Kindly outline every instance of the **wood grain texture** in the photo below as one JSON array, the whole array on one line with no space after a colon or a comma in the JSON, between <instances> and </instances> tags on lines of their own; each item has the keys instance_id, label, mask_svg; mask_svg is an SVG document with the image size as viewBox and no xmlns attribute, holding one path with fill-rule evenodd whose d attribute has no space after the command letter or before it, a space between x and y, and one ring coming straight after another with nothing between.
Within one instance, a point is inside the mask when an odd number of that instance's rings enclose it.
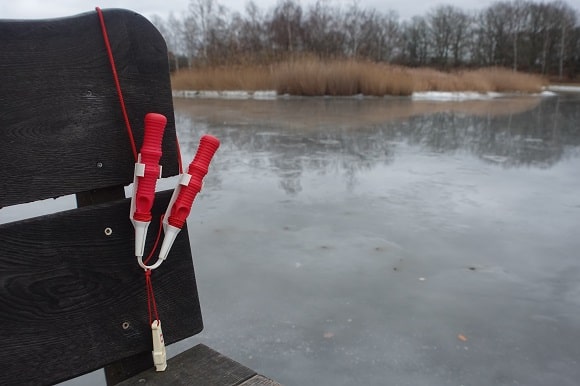
<instances>
[{"instance_id":1,"label":"wood grain texture","mask_svg":"<svg viewBox=\"0 0 580 386\"><path fill-rule=\"evenodd\" d=\"M117 361L104 367L104 371L107 385L114 385L139 373L146 370L154 365L152 356L150 352L146 351ZM117 186L92 190L76 194L77 207L93 205L125 198L125 192L123 186Z\"/></svg>"},{"instance_id":2,"label":"wood grain texture","mask_svg":"<svg viewBox=\"0 0 580 386\"><path fill-rule=\"evenodd\" d=\"M93 189L88 191L76 193L75 197L77 203L77 207L89 206L106 202L119 200L125 198L125 190L123 186L114 186L98 189Z\"/></svg>"},{"instance_id":3,"label":"wood grain texture","mask_svg":"<svg viewBox=\"0 0 580 386\"><path fill-rule=\"evenodd\" d=\"M108 386L115 385L140 373L152 368L154 365L151 352L147 351L147 352L140 353L108 365L104 368L106 383Z\"/></svg>"},{"instance_id":4,"label":"wood grain texture","mask_svg":"<svg viewBox=\"0 0 580 386\"><path fill-rule=\"evenodd\" d=\"M254 371L202 344L200 344L168 360L168 369L163 372L156 372L153 368L118 384L120 386L132 386L141 385L156 386L179 385L214 386L233 386L238 385L256 375Z\"/></svg>"},{"instance_id":5,"label":"wood grain texture","mask_svg":"<svg viewBox=\"0 0 580 386\"><path fill-rule=\"evenodd\" d=\"M144 275L133 255L133 227L128 218L130 200L121 200L6 224L0 226L0 339L2 346L0 353L0 384L50 384L89 372L121 359L151 350L151 335L148 319ZM166 262L152 274L152 278L167 345L202 331L202 322L187 228L179 234ZM172 191L158 193L153 211L156 219L164 212ZM158 224L151 223L146 251L151 250ZM113 232L107 237L105 228L110 228Z\"/></svg>"},{"instance_id":6,"label":"wood grain texture","mask_svg":"<svg viewBox=\"0 0 580 386\"><path fill-rule=\"evenodd\" d=\"M0 107L0 207L118 185L126 185L132 182L134 160L119 103L96 11L72 17L46 20L0 20ZM161 113L169 119L164 138L162 163L164 176L178 175L175 128L166 45L160 34L147 19L133 12L124 10L103 10L128 112L138 149L142 141L144 115L149 112Z\"/></svg>"}]
</instances>

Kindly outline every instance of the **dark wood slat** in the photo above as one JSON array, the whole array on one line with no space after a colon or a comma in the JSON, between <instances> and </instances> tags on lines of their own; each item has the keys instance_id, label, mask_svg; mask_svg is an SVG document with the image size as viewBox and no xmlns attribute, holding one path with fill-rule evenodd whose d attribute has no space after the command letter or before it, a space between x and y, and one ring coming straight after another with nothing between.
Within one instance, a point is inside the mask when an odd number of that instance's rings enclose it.
<instances>
[{"instance_id":1,"label":"dark wood slat","mask_svg":"<svg viewBox=\"0 0 580 386\"><path fill-rule=\"evenodd\" d=\"M261 375L257 375L240 384L239 386L282 386L281 384L271 379L265 377Z\"/></svg>"},{"instance_id":2,"label":"dark wood slat","mask_svg":"<svg viewBox=\"0 0 580 386\"><path fill-rule=\"evenodd\" d=\"M137 374L146 370L154 365L151 353L147 351L120 360L106 366L104 369L107 385L114 385ZM77 206L87 206L124 198L125 194L123 185L109 188L97 189L76 194Z\"/></svg>"},{"instance_id":3,"label":"dark wood slat","mask_svg":"<svg viewBox=\"0 0 580 386\"><path fill-rule=\"evenodd\" d=\"M153 367L154 365L152 355L150 351L147 351L116 362L105 367L105 376L107 385L115 385Z\"/></svg>"},{"instance_id":4,"label":"dark wood slat","mask_svg":"<svg viewBox=\"0 0 580 386\"><path fill-rule=\"evenodd\" d=\"M77 207L80 207L98 204L111 201L119 200L125 198L125 191L123 186L114 186L100 189L94 189L89 191L77 193L76 196Z\"/></svg>"},{"instance_id":5,"label":"dark wood slat","mask_svg":"<svg viewBox=\"0 0 580 386\"><path fill-rule=\"evenodd\" d=\"M119 384L119 386L145 385L152 386L181 385L212 386L233 386L238 385L256 375L254 371L202 344L200 344L168 360L168 369L163 372L157 372L153 369L148 370Z\"/></svg>"},{"instance_id":6,"label":"dark wood slat","mask_svg":"<svg viewBox=\"0 0 580 386\"><path fill-rule=\"evenodd\" d=\"M139 373L146 370L154 365L151 353L147 351L120 360L104 367L104 369L107 385L114 385ZM77 204L78 207L93 205L105 202L121 199L125 197L124 186L116 186L116 187L97 189L76 194Z\"/></svg>"},{"instance_id":7,"label":"dark wood slat","mask_svg":"<svg viewBox=\"0 0 580 386\"><path fill-rule=\"evenodd\" d=\"M130 203L128 199L0 225L0 328L0 365L0 384L50 384L89 372L121 359L151 350L151 334L148 322L144 276L133 255L133 229L128 217ZM167 345L202 331L202 322L187 229L185 228L179 235L166 262L154 272L152 277ZM157 218L164 212L172 191L158 194L153 211ZM150 226L147 250L151 249L158 223ZM110 236L105 235L106 227L113 231Z\"/></svg>"},{"instance_id":8,"label":"dark wood slat","mask_svg":"<svg viewBox=\"0 0 580 386\"><path fill-rule=\"evenodd\" d=\"M0 207L113 186L126 185L132 182L134 160L121 111L96 11L72 17L47 20L22 21L0 20L0 75L2 83L0 90L0 185ZM128 112L138 149L142 140L142 128L145 114L152 111L164 114L168 119L162 159L164 177L178 174L175 128L166 47L164 40L152 24L143 17L133 12L124 10L105 10L104 13Z\"/></svg>"}]
</instances>

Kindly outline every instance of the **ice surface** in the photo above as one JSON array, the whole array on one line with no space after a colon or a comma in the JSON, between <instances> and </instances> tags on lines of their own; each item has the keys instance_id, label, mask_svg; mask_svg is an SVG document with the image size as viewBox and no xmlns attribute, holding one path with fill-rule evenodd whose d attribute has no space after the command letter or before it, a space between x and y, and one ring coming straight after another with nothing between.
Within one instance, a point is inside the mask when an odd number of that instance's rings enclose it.
<instances>
[{"instance_id":1,"label":"ice surface","mask_svg":"<svg viewBox=\"0 0 580 386\"><path fill-rule=\"evenodd\" d=\"M580 219L580 136L578 129L580 97L569 94L550 98L492 98L474 101L477 109L455 109L472 102L417 103L409 98L393 100L300 98L258 102L248 99L176 100L176 117L184 158L191 157L203 132L216 135L222 142L188 222L205 328L203 334L169 347L172 354L201 342L286 385L397 385L430 386L577 385L580 378L580 347L574 338L580 336L580 264L578 260ZM404 111L404 115L378 113L389 110Z\"/></svg>"}]
</instances>

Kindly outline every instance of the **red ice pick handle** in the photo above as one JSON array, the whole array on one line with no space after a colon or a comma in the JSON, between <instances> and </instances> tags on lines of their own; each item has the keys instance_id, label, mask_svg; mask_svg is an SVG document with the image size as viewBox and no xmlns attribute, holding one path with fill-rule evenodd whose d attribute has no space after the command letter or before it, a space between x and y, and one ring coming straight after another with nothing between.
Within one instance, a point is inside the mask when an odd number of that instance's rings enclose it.
<instances>
[{"instance_id":1,"label":"red ice pick handle","mask_svg":"<svg viewBox=\"0 0 580 386\"><path fill-rule=\"evenodd\" d=\"M188 186L182 186L178 196L173 205L168 219L168 223L173 226L180 229L182 228L190 212L194 200L197 194L202 189L202 181L208 171L208 168L212 158L217 150L220 144L219 140L215 137L210 135L204 135L200 140L199 147L195 156L188 168L188 172L191 176Z\"/></svg>"},{"instance_id":2,"label":"red ice pick handle","mask_svg":"<svg viewBox=\"0 0 580 386\"><path fill-rule=\"evenodd\" d=\"M141 157L140 162L145 165L144 176L138 178L138 184L136 193L134 220L145 222L151 221L151 210L154 200L156 183L160 173L159 161L162 154L161 146L164 131L167 121L166 117L160 114L152 113L148 113L145 117L144 139L140 153Z\"/></svg>"}]
</instances>

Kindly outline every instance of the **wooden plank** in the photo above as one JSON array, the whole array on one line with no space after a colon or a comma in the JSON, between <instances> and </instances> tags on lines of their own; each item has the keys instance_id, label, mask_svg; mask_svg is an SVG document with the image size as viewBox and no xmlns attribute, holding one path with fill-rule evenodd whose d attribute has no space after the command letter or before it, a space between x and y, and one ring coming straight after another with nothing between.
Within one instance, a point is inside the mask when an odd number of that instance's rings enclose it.
<instances>
[{"instance_id":1,"label":"wooden plank","mask_svg":"<svg viewBox=\"0 0 580 386\"><path fill-rule=\"evenodd\" d=\"M149 369L154 366L152 355L151 351L147 351L118 361L109 365L104 368L106 381L107 385L117 385L117 384Z\"/></svg>"},{"instance_id":2,"label":"wooden plank","mask_svg":"<svg viewBox=\"0 0 580 386\"><path fill-rule=\"evenodd\" d=\"M118 185L126 185L132 182L134 160L121 111L96 11L72 17L46 20L0 20L0 77L2 84L0 91L0 187L0 207ZM168 118L162 161L164 176L177 175L178 171L175 128L166 45L160 34L148 20L134 12L123 10L103 10L126 104L138 149L142 140L144 115L149 112L159 112Z\"/></svg>"},{"instance_id":3,"label":"wooden plank","mask_svg":"<svg viewBox=\"0 0 580 386\"><path fill-rule=\"evenodd\" d=\"M153 361L151 352L147 351L120 360L104 367L104 369L107 385L113 385L118 383L153 366ZM120 199L125 197L124 187L120 186L93 190L76 194L77 204L78 207L87 206Z\"/></svg>"},{"instance_id":4,"label":"wooden plank","mask_svg":"<svg viewBox=\"0 0 580 386\"><path fill-rule=\"evenodd\" d=\"M167 370L163 372L157 372L153 369L148 370L125 381L118 384L118 386L129 386L145 384L149 386L182 385L211 386L233 386L238 385L256 375L254 371L202 344L199 344L169 360Z\"/></svg>"},{"instance_id":5,"label":"wooden plank","mask_svg":"<svg viewBox=\"0 0 580 386\"><path fill-rule=\"evenodd\" d=\"M255 376L240 384L239 386L282 386L281 384L271 379L265 377L261 375L255 375Z\"/></svg>"},{"instance_id":6,"label":"wooden plank","mask_svg":"<svg viewBox=\"0 0 580 386\"><path fill-rule=\"evenodd\" d=\"M125 191L123 186L113 186L109 187L100 189L95 189L83 192L80 192L75 195L76 197L77 207L89 206L106 202L111 201L119 200L125 198Z\"/></svg>"},{"instance_id":7,"label":"wooden plank","mask_svg":"<svg viewBox=\"0 0 580 386\"><path fill-rule=\"evenodd\" d=\"M148 369L154 365L150 350L117 361L104 367L105 376L107 385L113 385L118 383ZM93 190L76 194L77 206L79 207L97 204L109 201L121 199L125 197L124 187L120 186Z\"/></svg>"},{"instance_id":8,"label":"wooden plank","mask_svg":"<svg viewBox=\"0 0 580 386\"><path fill-rule=\"evenodd\" d=\"M0 384L50 384L89 372L121 359L151 350L151 334L148 322L144 276L133 255L133 229L128 217L130 200L121 200L6 224L0 225L0 335L2 346L0 353ZM185 228L179 235L166 262L154 272L152 278L163 326L165 340L169 344L200 332L203 328L187 229ZM172 191L158 194L153 211L156 219L164 212ZM158 223L150 225L147 250L151 249ZM112 231L109 236L105 231L108 227Z\"/></svg>"}]
</instances>

